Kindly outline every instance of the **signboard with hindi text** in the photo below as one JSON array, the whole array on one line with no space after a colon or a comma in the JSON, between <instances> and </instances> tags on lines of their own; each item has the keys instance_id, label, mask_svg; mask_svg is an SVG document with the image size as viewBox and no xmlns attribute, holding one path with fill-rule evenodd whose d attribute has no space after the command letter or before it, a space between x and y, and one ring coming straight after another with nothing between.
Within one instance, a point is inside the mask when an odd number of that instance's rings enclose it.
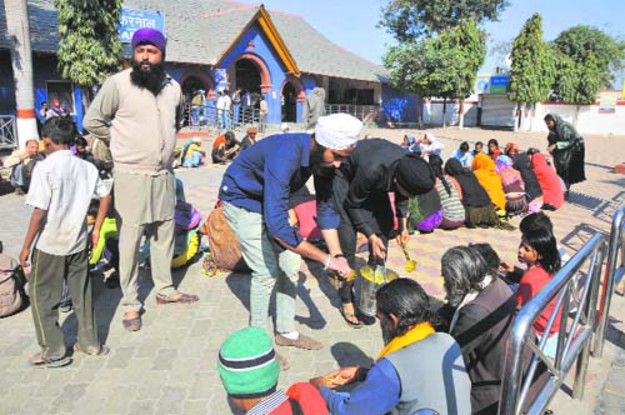
<instances>
[{"instance_id":1,"label":"signboard with hindi text","mask_svg":"<svg viewBox=\"0 0 625 415\"><path fill-rule=\"evenodd\" d=\"M490 94L497 95L502 95L507 93L508 84L509 82L509 77L506 75L501 75L499 76L492 76L490 79L490 86L489 90Z\"/></svg>"},{"instance_id":2,"label":"signboard with hindi text","mask_svg":"<svg viewBox=\"0 0 625 415\"><path fill-rule=\"evenodd\" d=\"M122 43L131 43L132 37L135 31L142 28L153 28L165 33L164 26L164 16L159 12L122 8L121 13L119 29L119 35Z\"/></svg>"}]
</instances>

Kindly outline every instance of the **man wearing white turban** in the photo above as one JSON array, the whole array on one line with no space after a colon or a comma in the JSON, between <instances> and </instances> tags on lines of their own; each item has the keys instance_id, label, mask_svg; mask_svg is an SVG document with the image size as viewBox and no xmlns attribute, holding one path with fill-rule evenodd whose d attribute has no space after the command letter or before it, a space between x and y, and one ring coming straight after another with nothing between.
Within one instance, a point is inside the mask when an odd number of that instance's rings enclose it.
<instances>
[{"instance_id":1,"label":"man wearing white turban","mask_svg":"<svg viewBox=\"0 0 625 415\"><path fill-rule=\"evenodd\" d=\"M333 270L345 279L352 271L345 258L336 258L322 251L302 238L296 229L290 225L288 213L289 196L301 189L312 175L326 175L340 166L353 150L363 127L360 121L346 114L335 114L319 118L314 135L299 133L278 134L265 138L247 149L226 169L220 189L219 198L223 203L223 209L227 220L240 243L242 256L252 271L250 298L250 325L266 329L271 295L275 284L277 289L276 302L276 344L283 346L292 346L304 349L318 349L322 347L321 343L296 331L294 326L296 290L302 256L321 263L326 270ZM288 365L282 357L277 356L284 370Z\"/></svg>"}]
</instances>

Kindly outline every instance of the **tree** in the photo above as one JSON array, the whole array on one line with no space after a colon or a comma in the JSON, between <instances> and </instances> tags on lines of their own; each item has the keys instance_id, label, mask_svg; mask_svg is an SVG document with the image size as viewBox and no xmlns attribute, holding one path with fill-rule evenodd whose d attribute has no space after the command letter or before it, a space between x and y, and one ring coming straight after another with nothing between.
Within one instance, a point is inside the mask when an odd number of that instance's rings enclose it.
<instances>
[{"instance_id":1,"label":"tree","mask_svg":"<svg viewBox=\"0 0 625 415\"><path fill-rule=\"evenodd\" d=\"M118 34L118 28L120 17L122 0L53 0L58 10L59 30L60 39L57 56L59 69L63 77L72 81L82 86L83 105L87 107L89 103L88 89L103 82L110 74L119 68L122 57L122 47Z\"/></svg>"},{"instance_id":2,"label":"tree","mask_svg":"<svg viewBox=\"0 0 625 415\"><path fill-rule=\"evenodd\" d=\"M564 31L558 36L554 42L554 46L558 51L572 59L572 61L579 65L585 65L588 60L591 54L600 72L600 88L610 88L615 77L614 74L624 68L625 54L625 42L616 39L610 36L601 30L590 26L579 25L570 28Z\"/></svg>"},{"instance_id":3,"label":"tree","mask_svg":"<svg viewBox=\"0 0 625 415\"><path fill-rule=\"evenodd\" d=\"M418 102L418 116L419 128L423 127L422 115L420 110L422 98L432 96L444 98L444 119L445 121L447 99L464 99L472 93L477 71L484 61L486 52L486 36L484 31L479 29L474 22L466 22L452 30L445 31L435 38L426 38L415 41L404 42L397 46L391 47L383 59L385 65L390 71L390 80L392 86L403 91L416 93Z\"/></svg>"},{"instance_id":4,"label":"tree","mask_svg":"<svg viewBox=\"0 0 625 415\"><path fill-rule=\"evenodd\" d=\"M7 26L7 32L10 43L10 51L15 87L17 118L18 146L23 149L27 140L39 138L35 116L32 59L30 40L29 18L26 0L5 0L4 3Z\"/></svg>"},{"instance_id":5,"label":"tree","mask_svg":"<svg viewBox=\"0 0 625 415\"><path fill-rule=\"evenodd\" d=\"M518 113L520 118L523 110L527 110L530 106L547 99L555 81L555 60L552 54L552 50L547 43L542 40L543 33L542 28L542 17L536 13L527 21L514 41L511 56L512 61L509 80L508 99L518 103Z\"/></svg>"},{"instance_id":6,"label":"tree","mask_svg":"<svg viewBox=\"0 0 625 415\"><path fill-rule=\"evenodd\" d=\"M577 63L569 57L555 51L556 56L557 74L554 91L554 95L558 101L565 103L581 105L587 105L594 104L596 100L598 92L601 86L601 77L602 73L597 60L592 53L587 56L585 64L581 65Z\"/></svg>"},{"instance_id":7,"label":"tree","mask_svg":"<svg viewBox=\"0 0 625 415\"><path fill-rule=\"evenodd\" d=\"M469 1L447 0L391 0L382 10L382 19L379 24L385 27L396 39L402 42L418 39L422 37L431 37L450 28L454 27L463 22L472 21L480 23L486 20L496 20L498 16L509 4L509 0L475 0Z\"/></svg>"}]
</instances>

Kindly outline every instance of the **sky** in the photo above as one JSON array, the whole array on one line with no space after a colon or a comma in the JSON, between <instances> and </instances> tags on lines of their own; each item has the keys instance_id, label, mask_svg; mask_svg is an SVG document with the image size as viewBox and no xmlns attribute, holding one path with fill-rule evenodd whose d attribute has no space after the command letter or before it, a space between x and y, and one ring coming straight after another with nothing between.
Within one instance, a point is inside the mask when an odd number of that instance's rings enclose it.
<instances>
[{"instance_id":1,"label":"sky","mask_svg":"<svg viewBox=\"0 0 625 415\"><path fill-rule=\"evenodd\" d=\"M350 50L376 63L381 64L381 58L388 46L394 43L394 39L381 28L376 27L380 19L381 9L388 0L265 0L263 3L268 9L302 16L309 23L333 42ZM517 35L525 21L536 12L540 13L543 19L544 40L554 40L560 32L572 26L582 24L595 26L614 36L625 39L625 0L510 0L510 6L502 13L498 22L488 22L483 25L489 34L489 46L494 43L510 41ZM489 54L480 73L490 73L495 67L497 58ZM243 3L260 3L253 0L238 0Z\"/></svg>"}]
</instances>

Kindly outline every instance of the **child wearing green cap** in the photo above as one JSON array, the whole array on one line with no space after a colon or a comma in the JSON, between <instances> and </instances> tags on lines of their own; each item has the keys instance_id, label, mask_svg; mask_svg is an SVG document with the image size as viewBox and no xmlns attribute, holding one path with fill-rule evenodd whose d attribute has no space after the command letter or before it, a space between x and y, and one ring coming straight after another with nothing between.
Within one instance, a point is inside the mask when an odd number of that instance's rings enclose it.
<instances>
[{"instance_id":1,"label":"child wearing green cap","mask_svg":"<svg viewBox=\"0 0 625 415\"><path fill-rule=\"evenodd\" d=\"M325 402L316 388L308 383L298 383L293 385L286 391L277 389L277 385L280 371L272 341L265 330L255 327L248 327L234 333L225 340L220 350L218 360L218 371L229 397L234 406L249 415L323 415L328 414Z\"/></svg>"}]
</instances>

